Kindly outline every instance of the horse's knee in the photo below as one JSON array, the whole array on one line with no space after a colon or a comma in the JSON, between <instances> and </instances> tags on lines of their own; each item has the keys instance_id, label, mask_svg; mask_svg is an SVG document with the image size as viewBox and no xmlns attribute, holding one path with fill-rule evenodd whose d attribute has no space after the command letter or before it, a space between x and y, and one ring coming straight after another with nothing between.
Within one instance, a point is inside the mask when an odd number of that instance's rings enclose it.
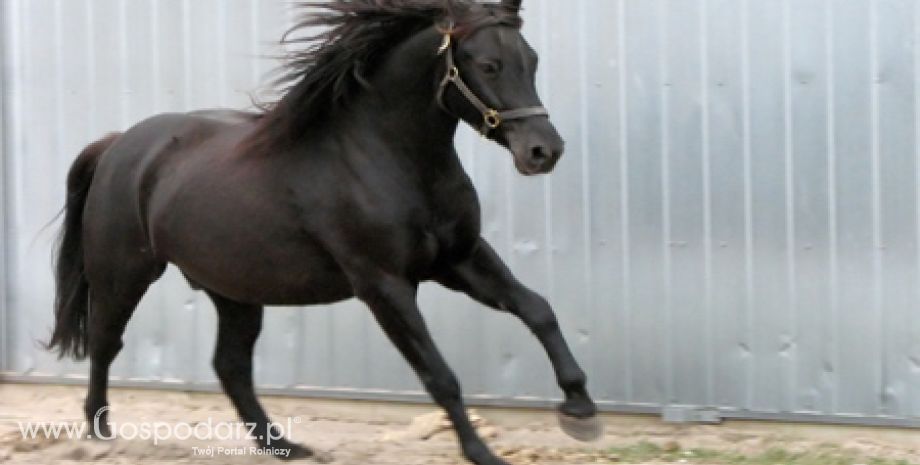
<instances>
[{"instance_id":1,"label":"horse's knee","mask_svg":"<svg viewBox=\"0 0 920 465\"><path fill-rule=\"evenodd\" d=\"M514 313L522 319L535 334L540 335L544 335L559 331L559 325L558 320L548 301L543 297L531 291L527 291L522 293L514 299Z\"/></svg>"}]
</instances>

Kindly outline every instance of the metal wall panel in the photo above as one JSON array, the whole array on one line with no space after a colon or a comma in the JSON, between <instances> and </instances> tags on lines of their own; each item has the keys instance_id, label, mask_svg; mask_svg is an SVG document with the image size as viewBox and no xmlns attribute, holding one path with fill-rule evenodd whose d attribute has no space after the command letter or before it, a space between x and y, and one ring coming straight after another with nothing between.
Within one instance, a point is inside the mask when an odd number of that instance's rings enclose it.
<instances>
[{"instance_id":1,"label":"metal wall panel","mask_svg":"<svg viewBox=\"0 0 920 465\"><path fill-rule=\"evenodd\" d=\"M6 183L5 164L7 158L6 135L6 105L5 80L6 72L5 51L5 47L0 50L0 61L3 65L4 70L0 75L0 370L7 365L6 360L7 349L6 345L8 332L7 325L7 314L8 288L6 251L7 239L6 210L7 198L6 191L8 184ZM0 37L5 37L6 11L0 8Z\"/></svg>"},{"instance_id":2,"label":"metal wall panel","mask_svg":"<svg viewBox=\"0 0 920 465\"><path fill-rule=\"evenodd\" d=\"M484 233L523 281L547 295L556 308L566 335L591 377L592 391L608 410L652 411L672 405L715 407L732 416L920 425L920 250L920 153L920 2L912 0L576 0L527 0L525 33L542 56L540 90L568 144L567 155L552 176L534 179L517 176L507 155L465 129L456 142L483 199ZM4 112L0 236L6 318L0 301L0 366L10 379L43 380L81 379L86 366L58 361L35 345L51 327L52 286L49 256L54 231L42 229L63 202L64 175L75 154L90 140L159 112L222 106L244 108L273 62L259 57L276 52L271 44L292 19L283 2L251 0L3 0ZM271 309L256 354L257 382L269 390L355 397L416 398L418 382L359 303L307 309ZM419 297L435 336L462 379L467 393L481 401L540 403L559 396L543 352L520 322L428 285ZM216 319L208 301L171 269L145 299L129 327L126 346L112 371L123 383L215 387L209 364Z\"/></svg>"}]
</instances>

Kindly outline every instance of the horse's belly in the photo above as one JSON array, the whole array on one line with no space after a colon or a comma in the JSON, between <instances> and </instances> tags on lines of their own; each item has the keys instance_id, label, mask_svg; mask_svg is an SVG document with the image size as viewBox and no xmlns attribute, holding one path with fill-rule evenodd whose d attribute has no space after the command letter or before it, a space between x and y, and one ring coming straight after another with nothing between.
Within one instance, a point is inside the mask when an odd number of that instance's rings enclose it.
<instances>
[{"instance_id":1,"label":"horse's belly","mask_svg":"<svg viewBox=\"0 0 920 465\"><path fill-rule=\"evenodd\" d=\"M151 193L146 203L147 221L151 244L157 256L178 266L193 284L239 302L272 305L306 305L335 302L352 296L352 288L337 263L323 248L305 234L296 212L288 206L286 189L278 180L277 173L263 164L245 163L219 153L220 143L212 151L176 156L159 164L157 173L168 172L169 176L151 176Z\"/></svg>"},{"instance_id":2,"label":"horse's belly","mask_svg":"<svg viewBox=\"0 0 920 465\"><path fill-rule=\"evenodd\" d=\"M194 284L239 302L272 305L306 305L335 302L351 297L352 289L348 280L336 262L321 246L298 230L295 223L277 211L268 207L260 209L246 208L242 202L211 203L212 208L194 208L192 202L176 202L170 213L158 216L153 223L153 243L158 255L179 267ZM228 205L236 207L233 212Z\"/></svg>"},{"instance_id":3,"label":"horse's belly","mask_svg":"<svg viewBox=\"0 0 920 465\"><path fill-rule=\"evenodd\" d=\"M267 250L263 248L239 249L241 253L235 253L232 248L211 251L199 249L198 253L188 257L177 257L171 259L195 285L240 302L270 305L307 305L331 303L352 297L352 288L346 277L331 260L324 257L324 252L302 248Z\"/></svg>"}]
</instances>

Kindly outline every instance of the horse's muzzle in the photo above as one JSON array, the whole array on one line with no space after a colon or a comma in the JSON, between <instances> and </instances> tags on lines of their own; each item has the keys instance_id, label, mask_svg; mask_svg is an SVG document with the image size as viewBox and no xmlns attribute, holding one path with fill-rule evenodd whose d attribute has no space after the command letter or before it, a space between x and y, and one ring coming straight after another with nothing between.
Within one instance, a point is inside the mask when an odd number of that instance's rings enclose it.
<instances>
[{"instance_id":1,"label":"horse's muzzle","mask_svg":"<svg viewBox=\"0 0 920 465\"><path fill-rule=\"evenodd\" d=\"M509 147L514 157L515 166L521 174L528 175L546 174L552 171L564 152L564 142L547 118L535 118L517 125L505 132Z\"/></svg>"}]
</instances>

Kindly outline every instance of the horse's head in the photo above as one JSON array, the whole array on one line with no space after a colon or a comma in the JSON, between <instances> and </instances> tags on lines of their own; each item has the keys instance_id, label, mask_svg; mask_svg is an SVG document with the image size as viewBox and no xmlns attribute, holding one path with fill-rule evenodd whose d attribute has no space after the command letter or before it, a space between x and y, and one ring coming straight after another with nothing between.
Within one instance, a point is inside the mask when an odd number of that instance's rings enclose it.
<instances>
[{"instance_id":1,"label":"horse's head","mask_svg":"<svg viewBox=\"0 0 920 465\"><path fill-rule=\"evenodd\" d=\"M535 81L538 59L537 54L521 34L519 14L522 0L502 0L500 4L491 7L494 21L487 21L463 34L453 34L452 27L445 31L444 42L440 51L447 63L447 70L438 95L442 105L446 110L458 116L506 148L513 154L516 167L522 174L529 175L548 173L553 169L564 150L564 142L549 119L548 113L543 107L536 89Z\"/></svg>"}]
</instances>

